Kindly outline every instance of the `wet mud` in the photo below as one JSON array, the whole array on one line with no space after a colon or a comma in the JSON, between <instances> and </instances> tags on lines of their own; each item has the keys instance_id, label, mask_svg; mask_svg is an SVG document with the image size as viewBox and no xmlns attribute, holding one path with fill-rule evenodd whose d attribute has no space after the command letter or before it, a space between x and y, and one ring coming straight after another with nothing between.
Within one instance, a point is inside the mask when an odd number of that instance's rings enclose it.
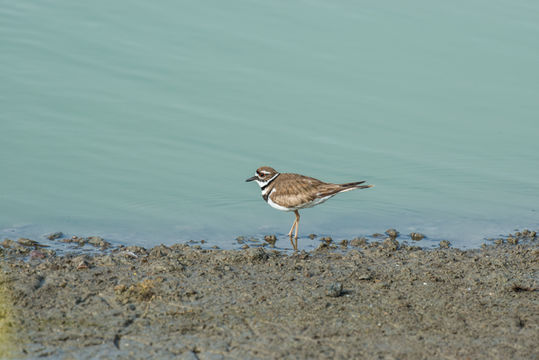
<instances>
[{"instance_id":1,"label":"wet mud","mask_svg":"<svg viewBox=\"0 0 539 360\"><path fill-rule=\"evenodd\" d=\"M20 242L8 242L0 248L1 266L0 288L9 292L10 319L7 325L16 336L9 356L14 358L117 359L159 358L164 359L290 358L463 359L531 359L539 357L539 248L535 233L516 234L495 240L479 249L462 251L442 242L439 249L427 250L399 243L397 232L390 231L387 238L373 243L361 238L343 244L324 239L315 251L292 254L261 247L248 247L243 250L208 249L182 244L145 249L137 246L109 248L109 244L97 238L85 238L103 251L92 254L68 253L60 255L31 243L26 252Z\"/></svg>"}]
</instances>

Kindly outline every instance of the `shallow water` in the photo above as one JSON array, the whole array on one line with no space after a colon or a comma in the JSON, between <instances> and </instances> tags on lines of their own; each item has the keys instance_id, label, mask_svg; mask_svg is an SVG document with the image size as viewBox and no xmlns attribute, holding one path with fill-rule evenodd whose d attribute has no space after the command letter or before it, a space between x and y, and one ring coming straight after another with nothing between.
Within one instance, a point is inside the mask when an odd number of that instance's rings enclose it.
<instances>
[{"instance_id":1,"label":"shallow water","mask_svg":"<svg viewBox=\"0 0 539 360\"><path fill-rule=\"evenodd\" d=\"M476 247L485 239L520 227L538 227L539 161L539 71L539 3L532 1L413 2L287 1L187 2L99 1L76 3L69 1L37 2L25 1L1 2L0 16L0 236L37 236L54 231L83 235L101 235L119 243L149 245L207 238L208 244L234 248L236 235L286 234L294 215L273 210L262 201L257 185L243 182L261 165L270 165L281 171L302 173L331 182L366 180L376 188L342 194L320 206L302 212L300 233L330 234L338 239L364 235L394 227L404 234L414 231L424 232L433 243L446 238L459 247Z\"/></svg>"}]
</instances>

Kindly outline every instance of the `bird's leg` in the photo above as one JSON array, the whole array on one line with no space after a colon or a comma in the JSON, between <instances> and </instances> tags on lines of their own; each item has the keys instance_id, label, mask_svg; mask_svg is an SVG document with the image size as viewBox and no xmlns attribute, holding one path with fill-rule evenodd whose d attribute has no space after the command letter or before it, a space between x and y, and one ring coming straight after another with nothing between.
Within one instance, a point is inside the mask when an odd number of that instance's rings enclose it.
<instances>
[{"instance_id":1,"label":"bird's leg","mask_svg":"<svg viewBox=\"0 0 539 360\"><path fill-rule=\"evenodd\" d=\"M290 230L288 234L289 237L292 237L293 231L296 225L297 219L295 220L294 221Z\"/></svg>"},{"instance_id":2,"label":"bird's leg","mask_svg":"<svg viewBox=\"0 0 539 360\"><path fill-rule=\"evenodd\" d=\"M298 210L295 210L296 219L295 221L296 225L295 232L295 249L297 252L298 248L298 234L299 222L300 216Z\"/></svg>"},{"instance_id":3,"label":"bird's leg","mask_svg":"<svg viewBox=\"0 0 539 360\"><path fill-rule=\"evenodd\" d=\"M292 245L295 251L296 249L297 251L297 244L294 244L293 240L293 236L292 236L294 228L296 227L297 229L297 216L296 219L294 221L289 233L288 234L289 237Z\"/></svg>"}]
</instances>

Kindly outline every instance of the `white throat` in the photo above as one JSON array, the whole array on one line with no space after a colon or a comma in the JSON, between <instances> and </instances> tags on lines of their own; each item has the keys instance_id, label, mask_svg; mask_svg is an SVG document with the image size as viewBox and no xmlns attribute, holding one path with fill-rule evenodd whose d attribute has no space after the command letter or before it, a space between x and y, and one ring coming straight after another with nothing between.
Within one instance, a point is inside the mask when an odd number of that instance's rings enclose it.
<instances>
[{"instance_id":1,"label":"white throat","mask_svg":"<svg viewBox=\"0 0 539 360\"><path fill-rule=\"evenodd\" d=\"M261 188L265 187L267 185L276 178L279 174L280 173L276 173L273 177L267 180L263 181L257 179L255 180L260 187Z\"/></svg>"}]
</instances>

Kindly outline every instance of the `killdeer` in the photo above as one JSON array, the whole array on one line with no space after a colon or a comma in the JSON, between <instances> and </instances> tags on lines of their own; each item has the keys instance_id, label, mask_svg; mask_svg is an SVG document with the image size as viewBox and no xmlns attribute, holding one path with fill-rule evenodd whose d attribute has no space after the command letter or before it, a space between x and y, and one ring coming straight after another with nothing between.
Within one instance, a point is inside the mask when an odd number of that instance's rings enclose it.
<instances>
[{"instance_id":1,"label":"killdeer","mask_svg":"<svg viewBox=\"0 0 539 360\"><path fill-rule=\"evenodd\" d=\"M357 189L361 189L373 187L375 185L362 185L365 181L340 184L326 183L314 178L292 173L280 173L268 166L263 166L256 170L255 175L247 179L246 182L255 181L260 186L263 199L273 208L283 211L293 211L295 214L295 219L288 235L295 251L297 248L297 243L299 222L300 216L298 210L315 206L324 202L339 193ZM295 228L294 243L292 235Z\"/></svg>"}]
</instances>

